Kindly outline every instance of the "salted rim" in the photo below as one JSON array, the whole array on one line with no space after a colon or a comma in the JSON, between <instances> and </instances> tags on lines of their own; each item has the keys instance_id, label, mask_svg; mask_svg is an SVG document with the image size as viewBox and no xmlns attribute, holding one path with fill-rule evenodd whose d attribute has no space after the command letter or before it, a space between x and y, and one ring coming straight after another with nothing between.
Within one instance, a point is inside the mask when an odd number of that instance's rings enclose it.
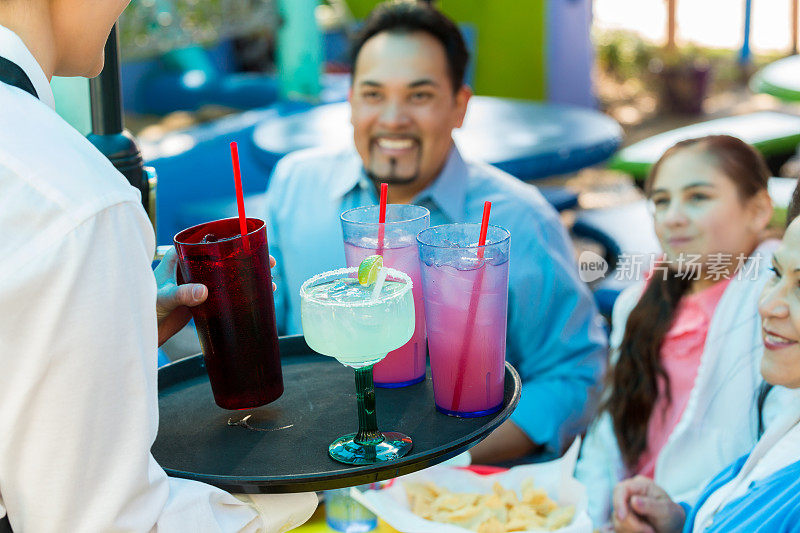
<instances>
[{"instance_id":1,"label":"salted rim","mask_svg":"<svg viewBox=\"0 0 800 533\"><path fill-rule=\"evenodd\" d=\"M359 302L333 302L329 300L322 300L311 297L307 293L306 288L324 278L332 278L336 276L340 277L344 274L357 273L359 267L347 267L344 268L323 272L312 277L307 280L301 285L300 292L301 300L305 299L312 302L328 306L355 307L364 307L373 306L405 295L413 287L413 283L411 279L406 273L392 268L384 267L388 275L402 280L405 284L405 288L386 297L375 300L367 300Z\"/></svg>"}]
</instances>

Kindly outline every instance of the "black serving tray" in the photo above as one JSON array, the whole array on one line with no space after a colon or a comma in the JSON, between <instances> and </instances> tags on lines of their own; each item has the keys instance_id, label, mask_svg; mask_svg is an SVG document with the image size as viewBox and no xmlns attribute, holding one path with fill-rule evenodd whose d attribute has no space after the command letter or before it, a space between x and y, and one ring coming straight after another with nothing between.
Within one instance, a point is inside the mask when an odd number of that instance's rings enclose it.
<instances>
[{"instance_id":1,"label":"black serving tray","mask_svg":"<svg viewBox=\"0 0 800 533\"><path fill-rule=\"evenodd\" d=\"M446 416L435 409L430 374L422 383L398 389L376 389L378 427L384 431L399 431L412 437L414 447L406 457L377 465L353 466L338 463L328 456L327 447L337 436L357 431L354 371L310 349L302 336L290 336L279 340L285 390L279 399L263 407L242 411L227 411L215 405L201 354L162 367L159 371L159 431L151 453L170 476L202 481L232 492L259 493L281 493L325 490L375 482L411 473L444 461L464 451L481 440L508 418L518 403L521 386L519 374L506 362L504 405L498 413L471 419ZM228 424L242 419L251 414L247 422L254 429Z\"/></svg>"}]
</instances>

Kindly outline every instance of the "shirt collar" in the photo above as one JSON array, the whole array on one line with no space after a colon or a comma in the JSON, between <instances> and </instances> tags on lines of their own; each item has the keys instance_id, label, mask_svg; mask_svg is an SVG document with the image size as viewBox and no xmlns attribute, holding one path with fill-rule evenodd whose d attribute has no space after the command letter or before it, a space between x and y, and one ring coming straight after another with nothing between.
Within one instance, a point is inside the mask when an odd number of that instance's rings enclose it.
<instances>
[{"instance_id":1,"label":"shirt collar","mask_svg":"<svg viewBox=\"0 0 800 533\"><path fill-rule=\"evenodd\" d=\"M453 222L463 221L465 216L464 212L466 200L467 183L466 178L468 169L457 148L453 146L450 151L444 166L438 177L425 189L416 196L411 203L420 204L427 200L432 201ZM369 187L371 183L365 172L360 156L355 152L352 159L354 168L338 173L341 181L333 188L332 195L336 198L341 198L357 187Z\"/></svg>"},{"instance_id":2,"label":"shirt collar","mask_svg":"<svg viewBox=\"0 0 800 533\"><path fill-rule=\"evenodd\" d=\"M366 174L361 159L358 153L353 149L349 157L343 165L341 169L333 174L338 177L338 183L334 184L331 190L331 199L340 199L352 191L357 185L370 182Z\"/></svg>"},{"instance_id":3,"label":"shirt collar","mask_svg":"<svg viewBox=\"0 0 800 533\"><path fill-rule=\"evenodd\" d=\"M457 148L453 145L444 166L438 177L425 189L416 196L412 203L418 204L425 200L430 200L453 222L463 222L465 218L465 207L466 201L468 169Z\"/></svg>"},{"instance_id":4,"label":"shirt collar","mask_svg":"<svg viewBox=\"0 0 800 533\"><path fill-rule=\"evenodd\" d=\"M0 54L7 59L20 67L30 79L41 101L55 110L55 103L53 93L45 74L39 64L24 43L17 34L0 24Z\"/></svg>"}]
</instances>

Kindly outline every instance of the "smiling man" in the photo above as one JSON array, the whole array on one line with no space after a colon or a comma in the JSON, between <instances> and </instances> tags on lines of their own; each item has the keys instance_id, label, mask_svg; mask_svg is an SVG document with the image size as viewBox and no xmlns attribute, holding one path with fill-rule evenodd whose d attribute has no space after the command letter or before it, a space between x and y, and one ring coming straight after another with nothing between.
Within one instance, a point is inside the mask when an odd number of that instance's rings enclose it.
<instances>
[{"instance_id":1,"label":"smiling man","mask_svg":"<svg viewBox=\"0 0 800 533\"><path fill-rule=\"evenodd\" d=\"M461 83L468 54L462 43L415 29L410 23L406 31L377 31L371 37L369 24L360 40L361 47L355 58L354 80L350 98L355 145L369 179L375 183L383 181L389 183L392 203L406 203L435 180L442 170L453 145L451 131L462 125L471 91ZM442 38L449 44L455 65L451 66ZM386 14L383 20L392 21ZM376 24L375 31L383 26Z\"/></svg>"},{"instance_id":2,"label":"smiling man","mask_svg":"<svg viewBox=\"0 0 800 533\"><path fill-rule=\"evenodd\" d=\"M340 215L346 209L378 203L377 189L382 181L389 184L389 202L420 204L431 211L431 225L480 221L484 200L492 201L492 222L510 230L512 238L507 345L507 358L519 371L523 381L522 399L513 417L473 450L475 461L496 462L518 458L539 451L558 452L563 444L584 429L605 360L607 341L590 294L579 280L571 246L557 214L536 189L491 166L466 160L454 145L451 132L463 123L472 90L462 82L469 55L456 24L425 3L398 1L382 4L370 14L355 42L352 53L353 77L350 99L355 148L334 152L315 149L293 153L279 162L270 181L267 204L270 250L279 263L272 276L278 285L275 302L281 334L301 333L299 288L304 280L320 272L345 265Z\"/></svg>"}]
</instances>

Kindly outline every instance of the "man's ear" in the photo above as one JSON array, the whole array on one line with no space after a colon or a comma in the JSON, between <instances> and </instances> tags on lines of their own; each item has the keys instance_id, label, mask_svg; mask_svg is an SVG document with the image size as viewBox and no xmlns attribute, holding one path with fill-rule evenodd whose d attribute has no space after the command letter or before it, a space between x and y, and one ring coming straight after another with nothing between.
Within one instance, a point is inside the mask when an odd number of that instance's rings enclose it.
<instances>
[{"instance_id":1,"label":"man's ear","mask_svg":"<svg viewBox=\"0 0 800 533\"><path fill-rule=\"evenodd\" d=\"M455 128L460 128L463 123L467 109L468 103L473 93L471 89L468 85L464 84L457 92L455 96L456 106L456 121Z\"/></svg>"}]
</instances>

